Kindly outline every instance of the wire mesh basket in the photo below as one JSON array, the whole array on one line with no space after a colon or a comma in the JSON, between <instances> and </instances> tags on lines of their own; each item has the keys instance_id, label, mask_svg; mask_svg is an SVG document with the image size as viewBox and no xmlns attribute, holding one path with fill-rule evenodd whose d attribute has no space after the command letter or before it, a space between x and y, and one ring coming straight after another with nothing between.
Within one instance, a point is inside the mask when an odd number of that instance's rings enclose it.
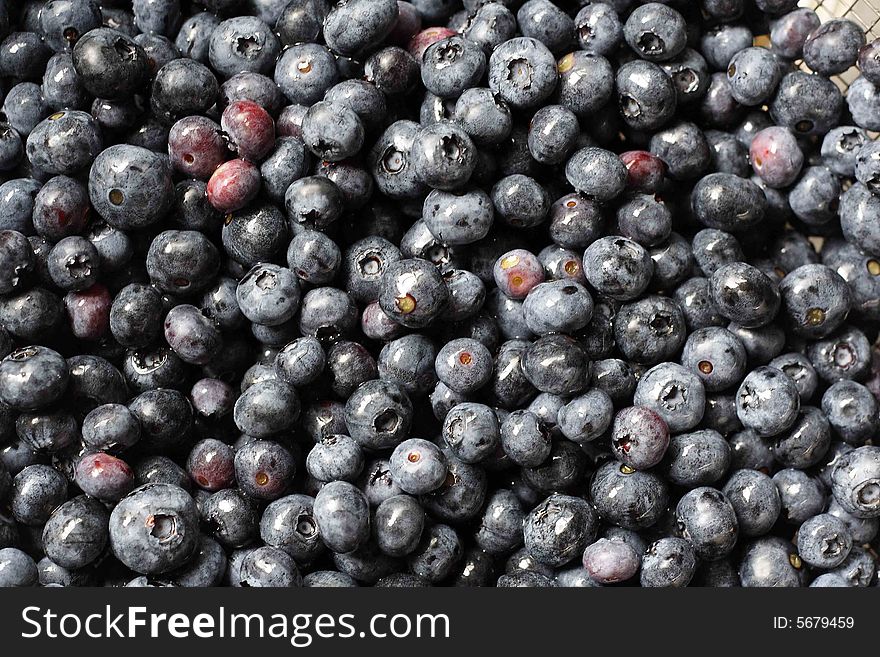
<instances>
[{"instance_id":1,"label":"wire mesh basket","mask_svg":"<svg viewBox=\"0 0 880 657\"><path fill-rule=\"evenodd\" d=\"M803 0L799 4L804 7L812 8L816 11L823 23L834 18L847 18L862 26L865 30L869 42L880 35L880 0ZM844 91L858 75L858 70L853 68L834 79Z\"/></svg>"}]
</instances>

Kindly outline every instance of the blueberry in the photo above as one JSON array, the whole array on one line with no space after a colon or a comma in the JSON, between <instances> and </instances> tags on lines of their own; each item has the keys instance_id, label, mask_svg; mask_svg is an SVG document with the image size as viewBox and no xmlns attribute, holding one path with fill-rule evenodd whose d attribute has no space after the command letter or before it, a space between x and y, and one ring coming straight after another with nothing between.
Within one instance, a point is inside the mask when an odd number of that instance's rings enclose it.
<instances>
[{"instance_id":1,"label":"blueberry","mask_svg":"<svg viewBox=\"0 0 880 657\"><path fill-rule=\"evenodd\" d=\"M60 473L48 465L32 465L26 467L18 473L12 481L12 486L10 500L11 511L16 521L25 525L42 525L47 521L54 510L67 500L68 480Z\"/></svg>"},{"instance_id":2,"label":"blueberry","mask_svg":"<svg viewBox=\"0 0 880 657\"><path fill-rule=\"evenodd\" d=\"M205 66L191 59L179 58L169 62L158 70L153 81L150 100L152 109L157 116L170 122L178 118L203 113L214 104L219 92L219 85L213 73Z\"/></svg>"},{"instance_id":3,"label":"blueberry","mask_svg":"<svg viewBox=\"0 0 880 657\"><path fill-rule=\"evenodd\" d=\"M833 82L820 76L810 75L801 71L786 74L780 82L776 95L770 103L770 114L779 126L788 128L798 135L824 135L833 127L840 115L843 104L843 97ZM858 85L854 92L851 88L847 95L848 101L852 105L860 90Z\"/></svg>"},{"instance_id":4,"label":"blueberry","mask_svg":"<svg viewBox=\"0 0 880 657\"><path fill-rule=\"evenodd\" d=\"M864 377L869 366L870 349L866 336L859 330L853 327L844 326L841 330L829 337L812 343L808 346L806 354L820 378L830 383L845 379L858 380Z\"/></svg>"},{"instance_id":5,"label":"blueberry","mask_svg":"<svg viewBox=\"0 0 880 657\"><path fill-rule=\"evenodd\" d=\"M33 559L24 552L14 547L6 547L0 550L0 587L28 587L38 585L38 569Z\"/></svg>"},{"instance_id":6,"label":"blueberry","mask_svg":"<svg viewBox=\"0 0 880 657\"><path fill-rule=\"evenodd\" d=\"M712 429L702 429L694 432L672 436L665 457L665 464L667 475L672 482L689 488L713 484L719 481L725 474L731 461L731 452L730 447L721 434Z\"/></svg>"},{"instance_id":7,"label":"blueberry","mask_svg":"<svg viewBox=\"0 0 880 657\"><path fill-rule=\"evenodd\" d=\"M607 3L591 3L580 9L575 18L576 37L581 48L588 53L603 56L614 52L623 39L623 26L616 10Z\"/></svg>"},{"instance_id":8,"label":"blueberry","mask_svg":"<svg viewBox=\"0 0 880 657\"><path fill-rule=\"evenodd\" d=\"M837 575L845 580L849 586L868 587L873 580L876 570L876 563L872 555L862 547L858 546L854 546L849 555L838 567L830 572Z\"/></svg>"},{"instance_id":9,"label":"blueberry","mask_svg":"<svg viewBox=\"0 0 880 657\"><path fill-rule=\"evenodd\" d=\"M583 556L584 567L591 579L600 584L611 584L625 581L633 577L638 571L641 561L641 555L632 547L623 541L601 538L585 549Z\"/></svg>"},{"instance_id":10,"label":"blueberry","mask_svg":"<svg viewBox=\"0 0 880 657\"><path fill-rule=\"evenodd\" d=\"M620 350L628 359L645 364L654 364L671 357L680 350L686 338L684 316L677 302L666 297L648 296L635 301L622 305L613 320L614 338Z\"/></svg>"},{"instance_id":11,"label":"blueberry","mask_svg":"<svg viewBox=\"0 0 880 657\"><path fill-rule=\"evenodd\" d=\"M351 552L366 541L369 537L370 522L367 499L361 491L348 482L337 481L326 484L319 492L315 499L313 513L323 542L332 550L339 553Z\"/></svg>"},{"instance_id":12,"label":"blueberry","mask_svg":"<svg viewBox=\"0 0 880 657\"><path fill-rule=\"evenodd\" d=\"M803 561L815 567L826 569L834 568L844 561L852 548L852 539L844 522L836 517L829 514L820 514L804 522L798 530L797 537L798 552Z\"/></svg>"},{"instance_id":13,"label":"blueberry","mask_svg":"<svg viewBox=\"0 0 880 657\"><path fill-rule=\"evenodd\" d=\"M740 563L739 572L741 582L743 587L798 587L803 585L805 574L803 570L803 563L794 546L787 541L776 537L767 537L758 539L751 543L746 550Z\"/></svg>"},{"instance_id":14,"label":"blueberry","mask_svg":"<svg viewBox=\"0 0 880 657\"><path fill-rule=\"evenodd\" d=\"M338 81L339 73L335 59L325 46L312 43L302 43L287 48L278 59L273 76L281 90L290 102L310 105L322 99L326 91Z\"/></svg>"},{"instance_id":15,"label":"blueberry","mask_svg":"<svg viewBox=\"0 0 880 657\"><path fill-rule=\"evenodd\" d=\"M676 89L672 80L661 67L651 62L640 60L635 60L622 65L616 73L617 100L621 116L630 127L637 130L654 130L666 124L675 112L677 101Z\"/></svg>"},{"instance_id":16,"label":"blueberry","mask_svg":"<svg viewBox=\"0 0 880 657\"><path fill-rule=\"evenodd\" d=\"M400 443L394 450L390 458L391 474L396 484L405 492L416 495L427 493L439 487L447 477L447 467L445 458L440 450L433 443L420 439L409 439Z\"/></svg>"},{"instance_id":17,"label":"blueberry","mask_svg":"<svg viewBox=\"0 0 880 657\"><path fill-rule=\"evenodd\" d=\"M333 6L323 21L323 32L324 38L330 48L339 54L351 56L380 42L388 35L397 19L399 10L395 0L382 0L378 2L371 2L367 0L353 0L344 4Z\"/></svg>"},{"instance_id":18,"label":"blueberry","mask_svg":"<svg viewBox=\"0 0 880 657\"><path fill-rule=\"evenodd\" d=\"M592 507L583 499L566 495L553 494L536 506L523 522L523 536L526 552L539 563L555 567L561 566L582 555L584 548L595 540L598 527L598 519Z\"/></svg>"},{"instance_id":19,"label":"blueberry","mask_svg":"<svg viewBox=\"0 0 880 657\"><path fill-rule=\"evenodd\" d=\"M880 452L876 447L862 446L842 456L832 471L832 491L834 498L844 511L858 518L872 518L880 515L880 498L877 493L880 486L878 475L878 463L880 463Z\"/></svg>"},{"instance_id":20,"label":"blueberry","mask_svg":"<svg viewBox=\"0 0 880 657\"><path fill-rule=\"evenodd\" d=\"M231 486L234 482L235 478L233 450L226 444L216 439L208 438L195 444L189 454L186 465L187 472L192 480L200 487L210 492L214 492Z\"/></svg>"},{"instance_id":21,"label":"blueberry","mask_svg":"<svg viewBox=\"0 0 880 657\"><path fill-rule=\"evenodd\" d=\"M255 549L247 554L241 562L239 574L240 586L245 587L297 587L302 585L302 577L296 564L292 557L282 550L269 546L263 546Z\"/></svg>"},{"instance_id":22,"label":"blueberry","mask_svg":"<svg viewBox=\"0 0 880 657\"><path fill-rule=\"evenodd\" d=\"M429 325L442 310L447 301L448 292L438 271L428 261L417 259L407 259L391 263L381 276L379 303L383 311L403 325L412 328L420 328Z\"/></svg>"},{"instance_id":23,"label":"blueberry","mask_svg":"<svg viewBox=\"0 0 880 657\"><path fill-rule=\"evenodd\" d=\"M635 406L625 409L616 414L611 432L611 444L614 455L629 468L639 470L646 470L659 463L665 453L669 443L669 430L666 423L661 416L649 408Z\"/></svg>"},{"instance_id":24,"label":"blueberry","mask_svg":"<svg viewBox=\"0 0 880 657\"><path fill-rule=\"evenodd\" d=\"M730 86L731 94L738 103L748 106L754 106L762 104L771 97L780 81L783 72L775 54L765 48L757 47L752 47L740 51L731 58L727 67L727 75Z\"/></svg>"},{"instance_id":25,"label":"blueberry","mask_svg":"<svg viewBox=\"0 0 880 657\"><path fill-rule=\"evenodd\" d=\"M376 510L372 526L372 530L377 545L382 552L393 557L403 557L413 552L419 543L425 522L425 515L424 511L415 498L405 495L398 495L389 498L382 502Z\"/></svg>"},{"instance_id":26,"label":"blueberry","mask_svg":"<svg viewBox=\"0 0 880 657\"><path fill-rule=\"evenodd\" d=\"M351 436L363 447L374 449L389 448L397 446L407 434L413 418L413 406L403 388L394 383L376 380L363 383L346 401L345 421Z\"/></svg>"},{"instance_id":27,"label":"blueberry","mask_svg":"<svg viewBox=\"0 0 880 657\"><path fill-rule=\"evenodd\" d=\"M27 137L26 152L31 165L52 174L72 174L77 173L93 162L101 152L103 142L100 129L96 121L86 112L61 110L50 115L35 126Z\"/></svg>"},{"instance_id":28,"label":"blueberry","mask_svg":"<svg viewBox=\"0 0 880 657\"><path fill-rule=\"evenodd\" d=\"M255 538L260 520L254 501L235 488L228 488L219 491L205 499L201 504L200 515L202 522L218 542L227 547L238 547L248 544Z\"/></svg>"},{"instance_id":29,"label":"blueberry","mask_svg":"<svg viewBox=\"0 0 880 657\"><path fill-rule=\"evenodd\" d=\"M813 9L801 8L784 14L771 22L770 42L772 50L781 57L788 59L796 59L802 56L805 42L809 34L820 25L820 18Z\"/></svg>"},{"instance_id":30,"label":"blueberry","mask_svg":"<svg viewBox=\"0 0 880 657\"><path fill-rule=\"evenodd\" d=\"M782 507L780 496L773 480L764 473L751 469L740 469L732 473L722 490L734 509L740 531L747 536L758 536L766 534L774 525L780 514Z\"/></svg>"},{"instance_id":31,"label":"blueberry","mask_svg":"<svg viewBox=\"0 0 880 657\"><path fill-rule=\"evenodd\" d=\"M853 381L841 380L832 384L822 396L821 407L835 433L843 440L849 443L858 444L872 435L878 422L877 403L874 397L866 387Z\"/></svg>"},{"instance_id":32,"label":"blueberry","mask_svg":"<svg viewBox=\"0 0 880 657\"><path fill-rule=\"evenodd\" d=\"M682 364L699 377L708 392L717 392L727 389L741 381L746 372L747 360L746 350L739 338L723 327L713 327L700 328L690 334L685 343L681 358Z\"/></svg>"},{"instance_id":33,"label":"blueberry","mask_svg":"<svg viewBox=\"0 0 880 657\"><path fill-rule=\"evenodd\" d=\"M818 478L811 476L803 471L787 468L778 471L772 478L778 490L782 504L781 518L792 524L799 524L822 511L825 507L827 494L824 486Z\"/></svg>"},{"instance_id":34,"label":"blueberry","mask_svg":"<svg viewBox=\"0 0 880 657\"><path fill-rule=\"evenodd\" d=\"M103 553L108 541L108 521L110 516L104 506L96 500L83 495L71 499L54 510L43 528L42 541L47 557L63 568L76 569L84 567L92 563Z\"/></svg>"},{"instance_id":35,"label":"blueberry","mask_svg":"<svg viewBox=\"0 0 880 657\"><path fill-rule=\"evenodd\" d=\"M509 39L494 49L489 60L488 73L489 87L514 108L527 108L536 106L548 98L557 85L557 74L556 65L553 55L546 45L534 38L525 36Z\"/></svg>"},{"instance_id":36,"label":"blueberry","mask_svg":"<svg viewBox=\"0 0 880 657\"><path fill-rule=\"evenodd\" d=\"M264 437L287 429L295 422L300 412L300 403L295 388L279 380L267 380L255 384L245 390L236 402L234 412L235 423L242 432L251 436Z\"/></svg>"},{"instance_id":37,"label":"blueberry","mask_svg":"<svg viewBox=\"0 0 880 657\"><path fill-rule=\"evenodd\" d=\"M89 173L89 195L93 205L100 215L112 226L124 229L140 228L160 220L169 208L169 202L173 195L170 168L162 158L144 148L122 145L118 145L105 150L95 160ZM160 195L160 200L156 202L156 194Z\"/></svg>"},{"instance_id":38,"label":"blueberry","mask_svg":"<svg viewBox=\"0 0 880 657\"><path fill-rule=\"evenodd\" d=\"M683 537L691 542L697 555L705 560L715 560L728 554L734 546L738 533L738 525L733 506L723 493L714 488L700 487L690 491L683 496L676 507L676 519Z\"/></svg>"},{"instance_id":39,"label":"blueberry","mask_svg":"<svg viewBox=\"0 0 880 657\"><path fill-rule=\"evenodd\" d=\"M663 480L651 472L636 471L628 466L612 461L601 466L593 475L590 485L590 495L597 512L604 521L629 529L643 529L656 524L665 511L669 500L668 488Z\"/></svg>"},{"instance_id":40,"label":"blueberry","mask_svg":"<svg viewBox=\"0 0 880 657\"><path fill-rule=\"evenodd\" d=\"M212 67L226 78L243 71L263 73L271 67L280 50L280 43L268 25L255 16L239 16L222 21L211 32L208 54Z\"/></svg>"},{"instance_id":41,"label":"blueberry","mask_svg":"<svg viewBox=\"0 0 880 657\"><path fill-rule=\"evenodd\" d=\"M630 14L624 25L624 37L628 45L640 56L651 61L661 61L674 58L684 49L687 37L685 21L679 12L661 3L648 3L639 7Z\"/></svg>"},{"instance_id":42,"label":"blueberry","mask_svg":"<svg viewBox=\"0 0 880 657\"><path fill-rule=\"evenodd\" d=\"M842 73L855 64L860 50L865 44L865 34L861 27L854 22L846 19L834 19L816 27L807 36L803 45L803 55L804 63L814 71L824 76L829 76Z\"/></svg>"},{"instance_id":43,"label":"blueberry","mask_svg":"<svg viewBox=\"0 0 880 657\"><path fill-rule=\"evenodd\" d=\"M702 178L695 187L691 197L692 210L701 223L709 227L731 232L744 230L753 227L763 219L767 203L761 190L749 180L728 173L713 173Z\"/></svg>"},{"instance_id":44,"label":"blueberry","mask_svg":"<svg viewBox=\"0 0 880 657\"><path fill-rule=\"evenodd\" d=\"M80 36L73 48L73 63L82 85L93 95L101 98L112 99L125 98L141 88L146 81L149 71L148 59L143 49L129 36L111 28L97 27Z\"/></svg>"},{"instance_id":45,"label":"blueberry","mask_svg":"<svg viewBox=\"0 0 880 657\"><path fill-rule=\"evenodd\" d=\"M417 178L423 183L437 189L452 190L460 187L467 183L476 168L476 147L466 132L455 123L443 120L424 127L414 136L409 155L409 161ZM382 163L383 167L394 169L406 165L406 161L402 162L386 150Z\"/></svg>"},{"instance_id":46,"label":"blueberry","mask_svg":"<svg viewBox=\"0 0 880 657\"><path fill-rule=\"evenodd\" d=\"M681 538L673 537L664 537L651 544L642 559L640 582L642 587L685 587L689 584L695 573L697 565L696 555L691 543Z\"/></svg>"}]
</instances>

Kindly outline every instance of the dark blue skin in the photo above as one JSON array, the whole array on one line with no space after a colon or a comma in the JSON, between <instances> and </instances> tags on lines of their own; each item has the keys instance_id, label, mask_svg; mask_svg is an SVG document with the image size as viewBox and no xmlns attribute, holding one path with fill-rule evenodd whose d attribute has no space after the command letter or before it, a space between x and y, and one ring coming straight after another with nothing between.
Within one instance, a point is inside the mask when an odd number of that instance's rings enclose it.
<instances>
[{"instance_id":1,"label":"dark blue skin","mask_svg":"<svg viewBox=\"0 0 880 657\"><path fill-rule=\"evenodd\" d=\"M286 492L295 473L296 467L293 455L280 443L267 440L253 440L236 451L234 464L235 470L235 477L240 489L251 497L262 500L276 499Z\"/></svg>"},{"instance_id":2,"label":"dark blue skin","mask_svg":"<svg viewBox=\"0 0 880 657\"><path fill-rule=\"evenodd\" d=\"M77 41L73 49L73 63L83 85L91 94L100 98L113 99L126 98L143 86L149 73L149 63L145 52L131 37L112 29L101 27L83 34Z\"/></svg>"},{"instance_id":3,"label":"dark blue skin","mask_svg":"<svg viewBox=\"0 0 880 657\"><path fill-rule=\"evenodd\" d=\"M184 21L174 40L175 45L182 55L203 63L208 63L208 54L211 34L216 26L220 23L220 19L215 15L209 12L198 12Z\"/></svg>"},{"instance_id":4,"label":"dark blue skin","mask_svg":"<svg viewBox=\"0 0 880 657\"><path fill-rule=\"evenodd\" d=\"M557 83L557 74L553 55L546 45L535 39L527 37L517 37L505 42L492 52L488 68L489 86L513 107L521 108L534 107L547 98L553 91ZM512 71L514 75L507 75Z\"/></svg>"},{"instance_id":5,"label":"dark blue skin","mask_svg":"<svg viewBox=\"0 0 880 657\"><path fill-rule=\"evenodd\" d=\"M76 174L91 164L102 149L102 137L97 121L84 112L62 110L50 115L35 126L27 137L27 156L31 165L49 173L60 174Z\"/></svg>"},{"instance_id":6,"label":"dark blue skin","mask_svg":"<svg viewBox=\"0 0 880 657\"><path fill-rule=\"evenodd\" d=\"M201 522L217 541L228 548L240 547L249 543L257 536L260 520L257 507L254 501L236 489L228 488L217 492L204 500L199 511Z\"/></svg>"},{"instance_id":7,"label":"dark blue skin","mask_svg":"<svg viewBox=\"0 0 880 657\"><path fill-rule=\"evenodd\" d=\"M48 112L39 85L25 82L12 87L7 94L3 102L3 112L9 125L19 133L21 137L26 137L30 132Z\"/></svg>"},{"instance_id":8,"label":"dark blue skin","mask_svg":"<svg viewBox=\"0 0 880 657\"><path fill-rule=\"evenodd\" d=\"M624 37L628 45L643 58L653 61L661 61L673 58L681 52L685 46L687 38L684 18L675 10L660 3L649 3L634 10L624 25Z\"/></svg>"},{"instance_id":9,"label":"dark blue skin","mask_svg":"<svg viewBox=\"0 0 880 657\"><path fill-rule=\"evenodd\" d=\"M447 577L461 557L463 549L460 536L451 526L442 524L435 524L425 529L420 543L415 552L410 555L408 559L409 567L414 574L434 583L441 581Z\"/></svg>"},{"instance_id":10,"label":"dark blue skin","mask_svg":"<svg viewBox=\"0 0 880 657\"><path fill-rule=\"evenodd\" d=\"M369 537L370 527L368 505L367 500L363 493L353 485L346 482L336 481L328 484L319 491L314 504L314 516L324 544L337 553L351 552L366 541Z\"/></svg>"},{"instance_id":11,"label":"dark blue skin","mask_svg":"<svg viewBox=\"0 0 880 657\"><path fill-rule=\"evenodd\" d=\"M313 512L314 498L299 493L274 500L265 509L260 520L259 530L261 539L268 545L284 550L300 563L310 563L324 548Z\"/></svg>"},{"instance_id":12,"label":"dark blue skin","mask_svg":"<svg viewBox=\"0 0 880 657\"><path fill-rule=\"evenodd\" d=\"M638 529L648 527L657 522L665 510L668 500L668 489L664 481L652 473L635 471L617 462L609 462L597 470L591 482L591 496L599 516L606 521L630 529ZM609 494L614 490L618 490L613 496Z\"/></svg>"},{"instance_id":13,"label":"dark blue skin","mask_svg":"<svg viewBox=\"0 0 880 657\"><path fill-rule=\"evenodd\" d=\"M354 481L362 471L364 464L364 458L362 450L356 442L348 436L338 434L325 437L311 449L306 458L306 468L310 475L320 481Z\"/></svg>"},{"instance_id":14,"label":"dark blue skin","mask_svg":"<svg viewBox=\"0 0 880 657\"><path fill-rule=\"evenodd\" d=\"M302 585L302 577L297 566L292 557L283 551L269 546L263 546L251 551L242 561L239 574L241 587L298 587Z\"/></svg>"},{"instance_id":15,"label":"dark blue skin","mask_svg":"<svg viewBox=\"0 0 880 657\"><path fill-rule=\"evenodd\" d=\"M44 42L41 35L34 31L24 31L10 33L0 44L0 73L5 77L11 77L26 80L37 80L51 55L52 51Z\"/></svg>"},{"instance_id":16,"label":"dark blue skin","mask_svg":"<svg viewBox=\"0 0 880 657\"><path fill-rule=\"evenodd\" d=\"M85 496L78 496L66 502L54 510L43 528L42 541L46 554L53 562L64 568L75 569L84 567L92 563L102 554L109 539L108 529L109 513L101 503Z\"/></svg>"},{"instance_id":17,"label":"dark blue skin","mask_svg":"<svg viewBox=\"0 0 880 657\"><path fill-rule=\"evenodd\" d=\"M176 390L158 388L143 392L133 399L128 405L129 410L134 414L141 426L141 439L145 444L155 448L161 448L168 445L172 440L177 440L189 430L192 420L192 408L185 396Z\"/></svg>"},{"instance_id":18,"label":"dark blue skin","mask_svg":"<svg viewBox=\"0 0 880 657\"><path fill-rule=\"evenodd\" d=\"M415 498L404 495L397 495L389 498L382 502L376 510L372 523L372 531L377 545L382 552L393 557L403 557L415 550L421 537L425 521L425 515L424 511Z\"/></svg>"},{"instance_id":19,"label":"dark blue skin","mask_svg":"<svg viewBox=\"0 0 880 657\"><path fill-rule=\"evenodd\" d=\"M121 404L105 404L94 409L83 419L82 428L82 436L83 444L87 447L104 451L109 451L125 449L135 444L141 438L141 426L134 414L125 406Z\"/></svg>"},{"instance_id":20,"label":"dark blue skin","mask_svg":"<svg viewBox=\"0 0 880 657\"><path fill-rule=\"evenodd\" d=\"M73 64L72 56L68 51L54 54L47 64L41 87L44 101L51 109L57 111L65 108L76 109L86 109L88 100L88 95L79 80Z\"/></svg>"},{"instance_id":21,"label":"dark blue skin","mask_svg":"<svg viewBox=\"0 0 880 657\"><path fill-rule=\"evenodd\" d=\"M445 457L437 446L430 442L422 439L412 438L400 443L394 450L390 458L391 475L397 485L406 492L415 495L428 493L436 489L445 481L447 474L447 465Z\"/></svg>"},{"instance_id":22,"label":"dark blue skin","mask_svg":"<svg viewBox=\"0 0 880 657\"><path fill-rule=\"evenodd\" d=\"M223 21L212 31L208 53L211 66L226 79L242 71L250 71L262 74L270 70L280 50L280 43L269 26L255 16L240 16Z\"/></svg>"},{"instance_id":23,"label":"dark blue skin","mask_svg":"<svg viewBox=\"0 0 880 657\"><path fill-rule=\"evenodd\" d=\"M25 468L17 474L12 483L11 505L13 515L18 522L27 525L41 525L47 521L53 510L67 499L68 482L63 475L49 466L43 465L33 465Z\"/></svg>"},{"instance_id":24,"label":"dark blue skin","mask_svg":"<svg viewBox=\"0 0 880 657\"><path fill-rule=\"evenodd\" d=\"M382 0L378 3L367 0L356 0L343 5L332 8L324 20L323 33L328 46L337 53L350 56L381 41L393 27L398 15L397 3L392 0Z\"/></svg>"},{"instance_id":25,"label":"dark blue skin","mask_svg":"<svg viewBox=\"0 0 880 657\"><path fill-rule=\"evenodd\" d=\"M33 559L24 552L16 548L8 547L0 549L0 587L30 587L38 584L38 571Z\"/></svg>"},{"instance_id":26,"label":"dark blue skin","mask_svg":"<svg viewBox=\"0 0 880 657\"><path fill-rule=\"evenodd\" d=\"M523 522L525 515L521 502L513 492L507 489L500 489L489 499L474 536L477 545L483 550L491 554L503 554L521 545L523 540Z\"/></svg>"},{"instance_id":27,"label":"dark blue skin","mask_svg":"<svg viewBox=\"0 0 880 657\"><path fill-rule=\"evenodd\" d=\"M818 568L829 569L840 565L848 556L853 544L846 524L841 520L829 514L820 514L804 522L799 529L797 535L798 553L805 562Z\"/></svg>"},{"instance_id":28,"label":"dark blue skin","mask_svg":"<svg viewBox=\"0 0 880 657\"><path fill-rule=\"evenodd\" d=\"M486 56L477 43L458 36L454 36L434 43L424 53L421 64L421 75L422 83L428 91L442 98L457 97L467 88L475 86L483 76L486 68Z\"/></svg>"},{"instance_id":29,"label":"dark blue skin","mask_svg":"<svg viewBox=\"0 0 880 657\"><path fill-rule=\"evenodd\" d=\"M749 545L744 555L739 568L740 579L744 587L793 587L802 586L805 578L802 561L798 555L795 547L787 541L776 537L768 537L758 539Z\"/></svg>"},{"instance_id":30,"label":"dark blue skin","mask_svg":"<svg viewBox=\"0 0 880 657\"><path fill-rule=\"evenodd\" d=\"M21 410L31 410L43 407L53 402L63 393L68 381L68 367L63 358L55 351L42 347L26 347L12 352L0 362L0 400L12 407Z\"/></svg>"},{"instance_id":31,"label":"dark blue skin","mask_svg":"<svg viewBox=\"0 0 880 657\"><path fill-rule=\"evenodd\" d=\"M193 60L181 58L172 60L157 71L151 91L151 106L157 116L170 122L182 117L203 113L213 105L219 92L219 85L215 76L207 67Z\"/></svg>"},{"instance_id":32,"label":"dark blue skin","mask_svg":"<svg viewBox=\"0 0 880 657\"><path fill-rule=\"evenodd\" d=\"M497 416L490 407L475 403L463 403L455 405L446 416L443 425L443 435L446 443L459 459L467 463L477 463L491 456L498 448L500 444L500 428Z\"/></svg>"},{"instance_id":33,"label":"dark blue skin","mask_svg":"<svg viewBox=\"0 0 880 657\"><path fill-rule=\"evenodd\" d=\"M534 509L525 519L523 525L523 533L525 548L531 556L541 563L556 567L563 565L582 554L583 548L594 541L598 527L598 517L590 505L580 498L563 495L551 495Z\"/></svg>"},{"instance_id":34,"label":"dark blue skin","mask_svg":"<svg viewBox=\"0 0 880 657\"><path fill-rule=\"evenodd\" d=\"M198 547L198 512L192 498L180 488L167 484L148 484L137 489L121 500L111 514L110 523L110 544L115 555L132 569L145 574L157 574L165 572L181 565L190 558Z\"/></svg>"},{"instance_id":35,"label":"dark blue skin","mask_svg":"<svg viewBox=\"0 0 880 657\"><path fill-rule=\"evenodd\" d=\"M296 421L300 411L299 399L295 389L290 385L278 380L268 380L256 383L243 392L235 404L234 417L237 426L246 434L259 437L268 436L288 428Z\"/></svg>"},{"instance_id":36,"label":"dark blue skin","mask_svg":"<svg viewBox=\"0 0 880 657\"><path fill-rule=\"evenodd\" d=\"M693 577L696 569L696 556L692 547L686 540L675 537L667 537L660 539L649 546L642 560L642 568L640 576L640 582L643 587L684 587L688 585Z\"/></svg>"},{"instance_id":37,"label":"dark blue skin","mask_svg":"<svg viewBox=\"0 0 880 657\"><path fill-rule=\"evenodd\" d=\"M100 215L111 225L125 229L140 228L156 222L163 217L170 204L172 184L170 166L160 157L144 148L124 145L118 145L105 150L96 158L89 175L89 194L93 205ZM116 169L120 162L124 162L124 169ZM161 200L156 202L157 193Z\"/></svg>"}]
</instances>

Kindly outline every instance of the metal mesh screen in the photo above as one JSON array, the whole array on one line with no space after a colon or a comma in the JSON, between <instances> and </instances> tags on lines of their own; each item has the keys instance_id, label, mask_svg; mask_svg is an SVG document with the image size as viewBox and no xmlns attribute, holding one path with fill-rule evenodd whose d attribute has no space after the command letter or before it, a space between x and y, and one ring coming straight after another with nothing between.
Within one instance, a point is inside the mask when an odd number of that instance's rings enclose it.
<instances>
[{"instance_id":1,"label":"metal mesh screen","mask_svg":"<svg viewBox=\"0 0 880 657\"><path fill-rule=\"evenodd\" d=\"M817 12L822 22L835 18L847 18L861 25L865 30L869 41L880 36L880 0L801 0L800 6L812 8ZM858 69L852 68L836 78L837 83L844 89L858 76Z\"/></svg>"}]
</instances>

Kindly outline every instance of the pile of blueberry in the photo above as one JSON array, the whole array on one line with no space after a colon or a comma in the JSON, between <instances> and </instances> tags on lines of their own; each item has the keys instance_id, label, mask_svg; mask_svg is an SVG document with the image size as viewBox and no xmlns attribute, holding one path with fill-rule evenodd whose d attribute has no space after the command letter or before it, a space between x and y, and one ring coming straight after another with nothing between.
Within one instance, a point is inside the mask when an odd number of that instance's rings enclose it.
<instances>
[{"instance_id":1,"label":"pile of blueberry","mask_svg":"<svg viewBox=\"0 0 880 657\"><path fill-rule=\"evenodd\" d=\"M825 22L793 0L552 0L36 0L0 0L0 585L7 586L680 586L877 586L880 517L880 303L880 88L880 45L849 19ZM859 75L844 94L834 79L856 65Z\"/></svg>"}]
</instances>

